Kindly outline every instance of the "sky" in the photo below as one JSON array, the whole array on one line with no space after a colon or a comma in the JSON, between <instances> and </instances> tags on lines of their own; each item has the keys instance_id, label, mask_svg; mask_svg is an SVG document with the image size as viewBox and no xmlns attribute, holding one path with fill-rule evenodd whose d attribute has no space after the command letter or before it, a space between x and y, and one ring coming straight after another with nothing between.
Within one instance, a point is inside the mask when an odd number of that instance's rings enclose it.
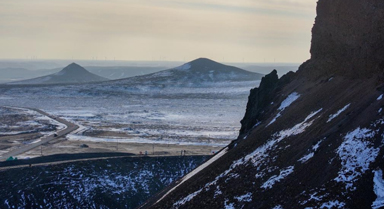
<instances>
[{"instance_id":1,"label":"sky","mask_svg":"<svg viewBox=\"0 0 384 209\"><path fill-rule=\"evenodd\" d=\"M71 59L98 60L187 61L200 57L206 57L222 62L275 62L300 63L310 58L311 29L316 15L316 0L171 0L14 0L0 0L0 59Z\"/></svg>"}]
</instances>

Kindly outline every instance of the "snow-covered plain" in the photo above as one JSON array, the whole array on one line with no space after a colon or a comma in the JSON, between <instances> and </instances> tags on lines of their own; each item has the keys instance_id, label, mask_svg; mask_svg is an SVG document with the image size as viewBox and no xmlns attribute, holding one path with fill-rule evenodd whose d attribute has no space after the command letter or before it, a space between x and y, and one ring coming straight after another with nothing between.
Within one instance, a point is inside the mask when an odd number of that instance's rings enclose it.
<instances>
[{"instance_id":1,"label":"snow-covered plain","mask_svg":"<svg viewBox=\"0 0 384 209\"><path fill-rule=\"evenodd\" d=\"M7 98L0 101L0 106L20 106L37 108L75 123L82 127L82 131L78 131L69 135L69 139L85 141L114 141L119 138L119 143L127 142L132 143L163 143L220 146L224 146L237 137L241 119L244 114L249 90L258 85L259 81L217 83L194 87L175 87L153 86L145 84L133 86L122 81L112 84L93 84L54 86L25 87L9 86L4 88L2 97ZM105 133L100 135L100 131Z\"/></svg>"},{"instance_id":2,"label":"snow-covered plain","mask_svg":"<svg viewBox=\"0 0 384 209\"><path fill-rule=\"evenodd\" d=\"M38 131L43 135L50 135L57 131L65 129L66 125L59 122L51 118L41 114L33 110L17 107L0 107L0 116L2 116L0 120L0 136L5 135L3 136L8 136L26 133L33 133Z\"/></svg>"}]
</instances>

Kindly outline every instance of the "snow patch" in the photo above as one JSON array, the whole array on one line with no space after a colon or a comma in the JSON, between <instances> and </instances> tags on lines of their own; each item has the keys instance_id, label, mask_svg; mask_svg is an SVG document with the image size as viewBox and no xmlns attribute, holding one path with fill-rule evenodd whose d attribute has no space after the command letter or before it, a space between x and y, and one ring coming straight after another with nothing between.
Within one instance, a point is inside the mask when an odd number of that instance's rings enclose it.
<instances>
[{"instance_id":1,"label":"snow patch","mask_svg":"<svg viewBox=\"0 0 384 209\"><path fill-rule=\"evenodd\" d=\"M344 202L341 202L337 200L333 201L331 201L324 203L320 206L321 209L324 208L332 209L333 208L344 208L345 204Z\"/></svg>"},{"instance_id":2,"label":"snow patch","mask_svg":"<svg viewBox=\"0 0 384 209\"><path fill-rule=\"evenodd\" d=\"M358 128L351 132L347 133L342 143L337 150L337 152L341 161L341 169L338 173L339 175L334 180L338 182L342 182L346 184L346 189L356 190L353 188L353 184L357 179L360 176L369 168L370 163L374 161L378 154L379 150L372 147L372 143L368 141L362 141L362 140L373 137L375 133L371 130L366 128L361 129L359 126Z\"/></svg>"},{"instance_id":3,"label":"snow patch","mask_svg":"<svg viewBox=\"0 0 384 209\"><path fill-rule=\"evenodd\" d=\"M312 146L312 151L314 151L304 156L298 160L299 162L303 163L307 161L313 157L314 156L314 152L317 151L317 150L322 142L322 140L321 140L317 142L318 143Z\"/></svg>"},{"instance_id":4,"label":"snow patch","mask_svg":"<svg viewBox=\"0 0 384 209\"><path fill-rule=\"evenodd\" d=\"M259 188L268 189L272 188L275 183L279 182L294 171L294 166L290 166L285 169L280 171L280 173L277 177L277 175L272 176Z\"/></svg>"},{"instance_id":5,"label":"snow patch","mask_svg":"<svg viewBox=\"0 0 384 209\"><path fill-rule=\"evenodd\" d=\"M377 99L377 101L381 100L383 98L383 94L381 94Z\"/></svg>"},{"instance_id":6,"label":"snow patch","mask_svg":"<svg viewBox=\"0 0 384 209\"><path fill-rule=\"evenodd\" d=\"M344 111L350 106L350 103L348 104L341 109L340 110L339 109L337 113L330 115L329 116L329 120L328 118L327 123L331 121Z\"/></svg>"},{"instance_id":7,"label":"snow patch","mask_svg":"<svg viewBox=\"0 0 384 209\"><path fill-rule=\"evenodd\" d=\"M307 161L313 157L314 155L314 153L312 152L304 156L298 160L299 162L303 163Z\"/></svg>"},{"instance_id":8,"label":"snow patch","mask_svg":"<svg viewBox=\"0 0 384 209\"><path fill-rule=\"evenodd\" d=\"M268 126L275 122L277 118L279 118L281 116L281 112L288 107L301 96L296 92L291 93L285 100L282 101L282 102L279 108L278 107L279 112L272 120L267 126Z\"/></svg>"},{"instance_id":9,"label":"snow patch","mask_svg":"<svg viewBox=\"0 0 384 209\"><path fill-rule=\"evenodd\" d=\"M175 202L173 206L177 207L178 206L183 205L187 202L191 200L196 196L203 190L201 189L198 190L194 192L195 193L190 194L186 197L176 202ZM158 201L159 202L161 199Z\"/></svg>"},{"instance_id":10,"label":"snow patch","mask_svg":"<svg viewBox=\"0 0 384 209\"><path fill-rule=\"evenodd\" d=\"M290 106L293 102L297 100L300 96L297 92L295 92L291 93L284 101L283 100L279 108L277 109L281 111L282 111L286 108Z\"/></svg>"},{"instance_id":11,"label":"snow patch","mask_svg":"<svg viewBox=\"0 0 384 209\"><path fill-rule=\"evenodd\" d=\"M234 207L234 203L228 203L230 202L226 199L224 203L224 209L237 209Z\"/></svg>"},{"instance_id":12,"label":"snow patch","mask_svg":"<svg viewBox=\"0 0 384 209\"><path fill-rule=\"evenodd\" d=\"M214 196L214 198L222 194L222 191L221 191L219 186L217 186L216 189Z\"/></svg>"},{"instance_id":13,"label":"snow patch","mask_svg":"<svg viewBox=\"0 0 384 209\"><path fill-rule=\"evenodd\" d=\"M384 207L384 183L383 174L382 170L378 170L374 171L374 176L373 181L374 185L374 189L373 189L377 197L375 201L372 204L372 209L376 209Z\"/></svg>"},{"instance_id":14,"label":"snow patch","mask_svg":"<svg viewBox=\"0 0 384 209\"><path fill-rule=\"evenodd\" d=\"M324 140L320 140L317 144L315 144L312 148L313 151L317 151L317 150L322 142Z\"/></svg>"},{"instance_id":15,"label":"snow patch","mask_svg":"<svg viewBox=\"0 0 384 209\"><path fill-rule=\"evenodd\" d=\"M311 119L322 110L322 108L318 110L309 114L305 119L304 121L300 123L289 129L284 130L279 132L278 137L278 141L280 141L285 138L290 136L297 135L304 132L306 128L310 126L313 122L313 119L312 121L308 121Z\"/></svg>"},{"instance_id":16,"label":"snow patch","mask_svg":"<svg viewBox=\"0 0 384 209\"><path fill-rule=\"evenodd\" d=\"M252 200L252 193L248 192L250 193L247 193L243 195L235 197L234 198L238 200L240 202L251 202Z\"/></svg>"}]
</instances>

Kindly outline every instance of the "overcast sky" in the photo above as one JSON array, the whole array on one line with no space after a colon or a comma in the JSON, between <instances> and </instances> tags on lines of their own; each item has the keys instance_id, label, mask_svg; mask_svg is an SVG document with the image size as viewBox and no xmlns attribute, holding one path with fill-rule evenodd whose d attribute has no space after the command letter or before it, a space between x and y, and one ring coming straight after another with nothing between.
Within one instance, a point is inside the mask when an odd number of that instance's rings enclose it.
<instances>
[{"instance_id":1,"label":"overcast sky","mask_svg":"<svg viewBox=\"0 0 384 209\"><path fill-rule=\"evenodd\" d=\"M34 57L41 59L86 59L147 60L187 61L200 57L207 57L218 61L233 62L302 62L309 58L311 31L315 19L316 0L163 0L27 0L0 0L0 59L22 59Z\"/></svg>"}]
</instances>

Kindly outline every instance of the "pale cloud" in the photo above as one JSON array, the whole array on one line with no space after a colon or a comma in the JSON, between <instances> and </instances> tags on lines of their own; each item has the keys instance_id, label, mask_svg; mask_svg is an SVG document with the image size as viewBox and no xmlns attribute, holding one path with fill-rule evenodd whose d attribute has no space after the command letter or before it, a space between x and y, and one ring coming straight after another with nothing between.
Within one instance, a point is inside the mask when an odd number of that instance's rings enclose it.
<instances>
[{"instance_id":1,"label":"pale cloud","mask_svg":"<svg viewBox=\"0 0 384 209\"><path fill-rule=\"evenodd\" d=\"M299 62L309 58L310 32L315 16L315 2L310 0L242 0L238 1L218 0L198 0L192 1L170 0L166 1L152 0L36 0L15 0L11 1L0 0L0 58L24 58L30 56L36 56L42 58L66 58L73 57L83 59L89 59L93 57L106 57L131 60L150 60L165 56L169 60L180 60L206 56L219 60L234 61L240 61L244 59L248 61L276 60L287 62Z\"/></svg>"}]
</instances>

